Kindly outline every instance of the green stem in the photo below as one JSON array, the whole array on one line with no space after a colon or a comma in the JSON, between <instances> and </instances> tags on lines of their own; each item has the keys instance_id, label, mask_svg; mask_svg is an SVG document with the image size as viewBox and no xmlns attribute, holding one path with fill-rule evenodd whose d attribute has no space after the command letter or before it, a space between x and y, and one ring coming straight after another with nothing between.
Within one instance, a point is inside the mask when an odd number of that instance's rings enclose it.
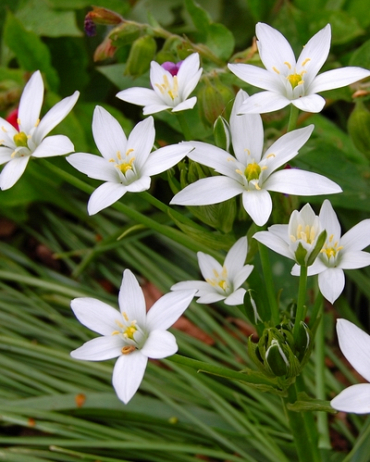
<instances>
[{"instance_id":1,"label":"green stem","mask_svg":"<svg viewBox=\"0 0 370 462\"><path fill-rule=\"evenodd\" d=\"M176 229L174 229L169 226L161 224L147 216L128 206L120 202L117 202L111 205L117 210L121 212L133 220L163 235L195 252L202 251L219 259L220 255L216 251L201 243L195 241L191 237ZM44 161L44 165L48 167L53 173L77 188L89 194L90 194L95 190L92 186L79 179L73 175L58 167L48 161Z\"/></svg>"},{"instance_id":2,"label":"green stem","mask_svg":"<svg viewBox=\"0 0 370 462\"><path fill-rule=\"evenodd\" d=\"M290 427L292 432L296 450L298 455L299 462L306 462L308 461L317 462L321 459L315 458L315 452L313 448L312 442L307 431L306 424L301 412L290 411L287 407L287 403L294 403L297 399L297 392L294 383L288 390L288 397L284 399L285 408L289 421Z\"/></svg>"},{"instance_id":3,"label":"green stem","mask_svg":"<svg viewBox=\"0 0 370 462\"><path fill-rule=\"evenodd\" d=\"M320 291L316 291L315 294L315 302L311 312L309 323L309 327L312 328L314 325L318 316L322 309L323 303L323 297ZM316 277L316 287L317 285L317 275Z\"/></svg>"},{"instance_id":4,"label":"green stem","mask_svg":"<svg viewBox=\"0 0 370 462\"><path fill-rule=\"evenodd\" d=\"M191 130L188 123L186 116L186 114L184 114L184 111L178 111L180 112L176 112L176 116L180 125L181 129L186 141L188 141L192 140L192 137Z\"/></svg>"},{"instance_id":5,"label":"green stem","mask_svg":"<svg viewBox=\"0 0 370 462\"><path fill-rule=\"evenodd\" d=\"M297 304L297 308L295 322L293 330L293 335L295 339L297 339L300 323L305 319L306 311L305 302L306 298L307 278L307 266L300 266L300 274L299 287Z\"/></svg>"},{"instance_id":6,"label":"green stem","mask_svg":"<svg viewBox=\"0 0 370 462\"><path fill-rule=\"evenodd\" d=\"M289 132L295 129L296 127L298 118L299 110L297 107L292 104L290 106L290 114L288 124L287 132Z\"/></svg>"},{"instance_id":7,"label":"green stem","mask_svg":"<svg viewBox=\"0 0 370 462\"><path fill-rule=\"evenodd\" d=\"M278 325L280 322L280 317L279 308L275 294L273 277L272 270L269 258L268 252L268 248L261 243L259 241L258 243L260 258L264 275L265 284L271 312L271 316L274 326Z\"/></svg>"},{"instance_id":8,"label":"green stem","mask_svg":"<svg viewBox=\"0 0 370 462\"><path fill-rule=\"evenodd\" d=\"M322 315L317 328L315 347L315 366L316 388L316 398L319 399L324 400L326 396L325 385L325 341L324 318ZM328 422L328 416L326 412L319 412L317 416L317 423L319 434L319 447L325 449L331 449ZM321 302L321 314L322 312L323 305Z\"/></svg>"}]
</instances>

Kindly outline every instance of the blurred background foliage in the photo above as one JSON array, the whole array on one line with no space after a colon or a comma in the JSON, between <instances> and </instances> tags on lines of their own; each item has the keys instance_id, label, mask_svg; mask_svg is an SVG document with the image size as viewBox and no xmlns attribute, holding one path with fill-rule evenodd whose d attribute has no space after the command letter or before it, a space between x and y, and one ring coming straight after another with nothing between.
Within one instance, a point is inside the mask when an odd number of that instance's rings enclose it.
<instances>
[{"instance_id":1,"label":"blurred background foliage","mask_svg":"<svg viewBox=\"0 0 370 462\"><path fill-rule=\"evenodd\" d=\"M15 461L135 460L162 461L168 460L295 461L292 438L279 399L236 382L232 384L200 374L167 361L164 367L151 363L139 393L127 407L118 402L110 384L112 364L76 362L69 357L69 351L92 337L71 315L69 305L71 298L87 295L115 304L123 269L130 268L140 277L149 301L180 280L199 278L195 253L153 231L113 208L88 218L85 205L95 181L78 174L63 158L51 159L55 176L44 161L32 161L20 181L11 189L0 193L0 460ZM74 110L55 130L70 137L77 152L98 153L91 132L92 113L97 104L104 106L118 119L127 134L142 117L142 109L119 101L115 96L118 91L131 86L149 86L149 65L152 58L160 62L181 60L196 49L201 55L204 74L196 90L198 105L184 114L194 138L214 143L212 124L220 114L228 119L234 96L240 87L251 93L257 91L227 71L227 62L260 63L253 41L255 24L261 20L280 30L288 39L297 55L310 37L329 22L332 27L332 46L324 70L350 65L370 68L370 16L364 0L231 0L100 0L96 6L110 9L138 28L133 33L121 25L96 25L96 36L88 37L84 31L85 16L93 10L88 0L2 0L0 4L0 115L5 118L16 108L25 83L34 70L41 69L46 87L44 111L77 89L82 93ZM316 124L313 135L292 165L326 175L342 186L343 194L330 197L345 231L370 215L370 133L368 84L326 92L327 106L321 114L302 114L298 125ZM198 359L235 368L252 367L246 353L246 339L254 331L245 315L224 306L206 307L193 304L180 324L175 327L181 353ZM334 307L326 306L327 398L358 379L337 357L333 331L334 319L339 315L369 325L370 270L348 271L346 291ZM182 227L200 245L227 250L237 237L255 229L235 200L228 205L227 224L222 206L211 209L191 208L187 211L206 226L203 236ZM339 461L352 449L353 460L367 462L370 442L355 438L366 431L369 421L355 415L331 419L333 451L326 448L328 460ZM151 192L167 204L178 186L208 173L184 164L167 174L154 179ZM289 277L290 264L272 255L277 286L282 288L281 303L287 305L295 298L297 281ZM183 140L177 119L167 112L155 115L158 146ZM123 203L164 225L175 226L173 217L154 209L141 195L126 195ZM273 142L287 125L288 109L263 116L267 143ZM299 198L275 196L273 222L286 222L292 210L300 206ZM307 367L303 379L314 395L314 360ZM256 291L262 285L256 270L249 283ZM319 210L323 196L304 199ZM250 261L256 250L250 238ZM73 175L80 183L67 181Z\"/></svg>"}]
</instances>

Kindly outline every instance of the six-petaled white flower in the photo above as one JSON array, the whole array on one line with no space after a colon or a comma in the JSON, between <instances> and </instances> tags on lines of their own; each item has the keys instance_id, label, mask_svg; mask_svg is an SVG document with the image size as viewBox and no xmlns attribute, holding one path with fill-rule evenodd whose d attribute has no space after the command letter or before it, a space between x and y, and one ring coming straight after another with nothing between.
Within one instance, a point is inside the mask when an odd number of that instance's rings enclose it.
<instances>
[{"instance_id":1,"label":"six-petaled white flower","mask_svg":"<svg viewBox=\"0 0 370 462\"><path fill-rule=\"evenodd\" d=\"M337 331L340 348L343 354L357 372L369 382L370 382L370 336L348 320L342 319L337 319ZM352 385L344 390L331 401L331 405L335 410L351 413L361 414L370 413L370 383L362 383L360 384Z\"/></svg>"},{"instance_id":2,"label":"six-petaled white flower","mask_svg":"<svg viewBox=\"0 0 370 462\"><path fill-rule=\"evenodd\" d=\"M187 156L195 161L215 169L221 175L203 179L197 181L175 195L170 203L181 205L208 205L222 202L242 193L243 206L256 224L262 226L267 222L272 210L272 202L269 191L300 195L314 195L338 193L342 191L337 184L321 175L296 169L287 169L276 171L297 155L299 150L308 139L312 132L313 125L287 133L270 146L263 155L263 145L264 137L261 117L257 114L237 115L241 106L248 96L245 92L239 91L233 107L230 119L230 127L235 157L223 150L212 145L202 142L188 142L194 148Z\"/></svg>"},{"instance_id":3,"label":"six-petaled white flower","mask_svg":"<svg viewBox=\"0 0 370 462\"><path fill-rule=\"evenodd\" d=\"M127 192L141 192L149 189L151 182L151 176L162 172L174 166L186 155L191 148L183 144L166 146L151 153L155 139L154 118L150 117L136 125L127 139L117 120L107 112L104 108L97 106L94 112L92 129L96 144L103 157L85 153L76 153L67 157L67 161L78 170L92 178L106 181L93 192L88 203L88 213L92 215L109 206L118 200Z\"/></svg>"},{"instance_id":4,"label":"six-petaled white flower","mask_svg":"<svg viewBox=\"0 0 370 462\"><path fill-rule=\"evenodd\" d=\"M79 348L71 352L71 356L76 359L94 361L98 361L118 358L113 371L113 386L120 400L126 403L133 397L139 387L144 375L148 358L161 359L175 354L178 349L175 336L166 330L185 312L195 293L195 290L185 290L168 293L155 302L151 309L146 314L144 295L135 277L130 270L125 270L119 294L119 303L120 311L98 300L90 298L76 298L71 303L71 307L78 320L85 326L103 336L90 340Z\"/></svg>"},{"instance_id":5,"label":"six-petaled white flower","mask_svg":"<svg viewBox=\"0 0 370 462\"><path fill-rule=\"evenodd\" d=\"M242 80L266 91L255 94L246 101L240 109L239 113L265 113L281 109L291 103L298 108L304 111L317 113L321 111L325 104L325 99L316 93L345 86L370 76L370 71L359 67L346 67L325 72L316 76L326 60L329 52L331 37L330 24L313 36L305 46L297 61L289 43L281 33L267 24L257 23L256 28L257 44L261 59L266 69L247 64L228 64L229 69Z\"/></svg>"},{"instance_id":6,"label":"six-petaled white flower","mask_svg":"<svg viewBox=\"0 0 370 462\"><path fill-rule=\"evenodd\" d=\"M151 62L150 77L151 85L153 89L149 89L137 87L127 89L119 92L116 96L122 100L136 105L143 106L143 114L148 115L169 109L173 112L176 112L193 108L197 101L197 97L188 98L198 83L202 72L198 53L194 53L189 56L177 67L176 66L168 70L168 65L162 66L154 61Z\"/></svg>"},{"instance_id":7,"label":"six-petaled white flower","mask_svg":"<svg viewBox=\"0 0 370 462\"><path fill-rule=\"evenodd\" d=\"M254 234L253 237L260 242L274 251L295 261L301 264L298 259L302 258L306 264L311 254L315 249L318 238L323 230L319 218L314 212L308 203L299 211L296 210L292 212L288 225L273 225L268 228L268 231L261 231ZM297 275L301 271L298 268Z\"/></svg>"},{"instance_id":8,"label":"six-petaled white flower","mask_svg":"<svg viewBox=\"0 0 370 462\"><path fill-rule=\"evenodd\" d=\"M197 253L199 265L200 269L205 281L186 281L180 282L171 287L171 290L197 289L195 296L200 298L196 302L203 304L208 304L223 300L228 305L238 305L242 304L246 290L240 287L248 277L253 269L253 265L244 265L247 254L248 245L246 237L241 237L230 249L225 259L223 266L212 257L201 252Z\"/></svg>"},{"instance_id":9,"label":"six-petaled white flower","mask_svg":"<svg viewBox=\"0 0 370 462\"><path fill-rule=\"evenodd\" d=\"M5 120L0 117L0 164L6 164L0 175L0 189L5 190L11 188L18 180L24 172L31 157L39 158L63 155L74 151L74 147L69 138L63 135L45 136L65 118L75 105L79 96L78 90L69 97L65 98L48 111L40 121L40 113L44 95L44 86L40 71L36 71L25 86L20 100L17 121L19 130Z\"/></svg>"},{"instance_id":10,"label":"six-petaled white flower","mask_svg":"<svg viewBox=\"0 0 370 462\"><path fill-rule=\"evenodd\" d=\"M319 216L321 227L327 231L327 239L318 257L313 264L308 269L308 276L312 275L319 274L318 278L319 288L324 297L332 303L339 297L344 288L345 282L343 269L353 269L365 267L370 265L370 253L361 251L370 244L370 219L363 220L342 236L341 235L341 229L339 221L329 201L325 200L321 208ZM299 275L299 269L294 266L292 274Z\"/></svg>"}]
</instances>

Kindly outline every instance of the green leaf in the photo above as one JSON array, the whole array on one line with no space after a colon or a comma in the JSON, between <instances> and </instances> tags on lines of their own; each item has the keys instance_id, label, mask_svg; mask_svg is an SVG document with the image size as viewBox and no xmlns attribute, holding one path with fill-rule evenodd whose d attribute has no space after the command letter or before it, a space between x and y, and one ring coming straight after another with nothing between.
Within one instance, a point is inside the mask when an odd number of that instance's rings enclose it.
<instances>
[{"instance_id":1,"label":"green leaf","mask_svg":"<svg viewBox=\"0 0 370 462\"><path fill-rule=\"evenodd\" d=\"M47 82L54 91L56 91L59 85L59 79L57 74L51 63L51 56L48 48L34 32L28 31L24 28L20 21L8 10L4 30L4 40L6 44L14 53L21 67L28 71L34 71L39 70L45 74Z\"/></svg>"},{"instance_id":2,"label":"green leaf","mask_svg":"<svg viewBox=\"0 0 370 462\"><path fill-rule=\"evenodd\" d=\"M39 36L57 37L62 36L81 36L84 34L77 28L75 13L72 11L60 11L51 9L47 0L29 0L17 11L16 16L22 23L27 30L35 32Z\"/></svg>"},{"instance_id":3,"label":"green leaf","mask_svg":"<svg viewBox=\"0 0 370 462\"><path fill-rule=\"evenodd\" d=\"M208 29L211 23L211 20L207 12L197 3L193 0L185 0L185 6L197 30L203 35L208 32Z\"/></svg>"},{"instance_id":4,"label":"green leaf","mask_svg":"<svg viewBox=\"0 0 370 462\"><path fill-rule=\"evenodd\" d=\"M366 68L370 68L370 40L365 41L360 47L356 49L352 55L350 60L349 63L351 66L358 66Z\"/></svg>"},{"instance_id":5,"label":"green leaf","mask_svg":"<svg viewBox=\"0 0 370 462\"><path fill-rule=\"evenodd\" d=\"M324 27L329 23L332 29L332 45L338 45L345 44L362 35L365 33L356 19L343 11L336 11L320 10L320 16L314 14L311 18L307 20L312 35Z\"/></svg>"},{"instance_id":6,"label":"green leaf","mask_svg":"<svg viewBox=\"0 0 370 462\"><path fill-rule=\"evenodd\" d=\"M136 79L124 75L126 64L119 63L111 65L97 67L97 70L105 76L109 80L117 86L121 90L133 87L133 86L138 87L150 88L149 73L144 74Z\"/></svg>"},{"instance_id":7,"label":"green leaf","mask_svg":"<svg viewBox=\"0 0 370 462\"><path fill-rule=\"evenodd\" d=\"M235 44L234 37L230 30L228 29L222 24L213 23L208 27L206 43L207 45L216 56L224 60L228 60L234 50Z\"/></svg>"},{"instance_id":8,"label":"green leaf","mask_svg":"<svg viewBox=\"0 0 370 462\"><path fill-rule=\"evenodd\" d=\"M288 409L295 412L298 412L315 411L313 412L322 411L334 414L338 412L330 406L329 401L320 400L311 398L305 393L299 393L297 401L292 404L288 403L287 406Z\"/></svg>"}]
</instances>

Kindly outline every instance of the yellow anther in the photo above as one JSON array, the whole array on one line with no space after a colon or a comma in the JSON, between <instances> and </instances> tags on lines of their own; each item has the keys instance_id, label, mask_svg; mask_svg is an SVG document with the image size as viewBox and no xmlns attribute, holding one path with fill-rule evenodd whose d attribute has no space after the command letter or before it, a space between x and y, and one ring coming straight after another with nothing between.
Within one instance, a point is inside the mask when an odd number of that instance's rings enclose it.
<instances>
[{"instance_id":1,"label":"yellow anther","mask_svg":"<svg viewBox=\"0 0 370 462\"><path fill-rule=\"evenodd\" d=\"M273 70L278 74L280 74L280 72L276 67L272 67Z\"/></svg>"},{"instance_id":2,"label":"yellow anther","mask_svg":"<svg viewBox=\"0 0 370 462\"><path fill-rule=\"evenodd\" d=\"M20 118L17 118L17 123L20 127L21 123L21 122Z\"/></svg>"},{"instance_id":3,"label":"yellow anther","mask_svg":"<svg viewBox=\"0 0 370 462\"><path fill-rule=\"evenodd\" d=\"M116 330L117 331L113 331L111 335L116 335L120 334L120 332Z\"/></svg>"},{"instance_id":4,"label":"yellow anther","mask_svg":"<svg viewBox=\"0 0 370 462\"><path fill-rule=\"evenodd\" d=\"M228 286L226 281L224 280L220 280L218 283L219 287L223 290L225 291L226 290Z\"/></svg>"},{"instance_id":5,"label":"yellow anther","mask_svg":"<svg viewBox=\"0 0 370 462\"><path fill-rule=\"evenodd\" d=\"M119 320L115 320L115 322L120 328L124 328L124 325ZM126 320L128 321L128 317Z\"/></svg>"},{"instance_id":6,"label":"yellow anther","mask_svg":"<svg viewBox=\"0 0 370 462\"><path fill-rule=\"evenodd\" d=\"M2 128L1 126L2 131L6 133L7 131L3 125Z\"/></svg>"},{"instance_id":7,"label":"yellow anther","mask_svg":"<svg viewBox=\"0 0 370 462\"><path fill-rule=\"evenodd\" d=\"M235 162L235 158L233 157L228 157L227 160L229 162Z\"/></svg>"},{"instance_id":8,"label":"yellow anther","mask_svg":"<svg viewBox=\"0 0 370 462\"><path fill-rule=\"evenodd\" d=\"M262 168L261 166L261 171L263 171L267 169L268 167L267 166L263 166Z\"/></svg>"},{"instance_id":9,"label":"yellow anther","mask_svg":"<svg viewBox=\"0 0 370 462\"><path fill-rule=\"evenodd\" d=\"M334 237L334 236L332 233L329 237L329 239L328 239L330 243L331 243Z\"/></svg>"},{"instance_id":10,"label":"yellow anther","mask_svg":"<svg viewBox=\"0 0 370 462\"><path fill-rule=\"evenodd\" d=\"M115 163L115 159L111 158L110 160L109 158L109 162L111 162Z\"/></svg>"},{"instance_id":11,"label":"yellow anther","mask_svg":"<svg viewBox=\"0 0 370 462\"><path fill-rule=\"evenodd\" d=\"M165 92L165 90L164 90L162 85L156 84L154 85L160 90L161 94L164 94Z\"/></svg>"},{"instance_id":12,"label":"yellow anther","mask_svg":"<svg viewBox=\"0 0 370 462\"><path fill-rule=\"evenodd\" d=\"M131 148L127 150L125 155L127 156L132 152L135 150L132 148Z\"/></svg>"},{"instance_id":13,"label":"yellow anther","mask_svg":"<svg viewBox=\"0 0 370 462\"><path fill-rule=\"evenodd\" d=\"M122 354L129 354L136 350L136 347L132 345L126 345L128 346L124 346L121 350Z\"/></svg>"},{"instance_id":14,"label":"yellow anther","mask_svg":"<svg viewBox=\"0 0 370 462\"><path fill-rule=\"evenodd\" d=\"M273 153L271 153L266 156L267 159L276 157L277 156Z\"/></svg>"},{"instance_id":15,"label":"yellow anther","mask_svg":"<svg viewBox=\"0 0 370 462\"><path fill-rule=\"evenodd\" d=\"M254 185L257 190L261 190L261 188L258 184L258 182L254 183Z\"/></svg>"},{"instance_id":16,"label":"yellow anther","mask_svg":"<svg viewBox=\"0 0 370 462\"><path fill-rule=\"evenodd\" d=\"M286 64L289 69L289 71L292 67L290 63L288 62L284 62L285 66Z\"/></svg>"},{"instance_id":17,"label":"yellow anther","mask_svg":"<svg viewBox=\"0 0 370 462\"><path fill-rule=\"evenodd\" d=\"M118 160L121 160L122 158L120 151L117 151L116 155Z\"/></svg>"},{"instance_id":18,"label":"yellow anther","mask_svg":"<svg viewBox=\"0 0 370 462\"><path fill-rule=\"evenodd\" d=\"M216 278L219 278L219 274L217 270L215 269L213 269L213 273Z\"/></svg>"},{"instance_id":19,"label":"yellow anther","mask_svg":"<svg viewBox=\"0 0 370 462\"><path fill-rule=\"evenodd\" d=\"M37 127L39 125L40 121L40 119L37 119L37 120L34 126ZM20 123L17 124L20 125Z\"/></svg>"},{"instance_id":20,"label":"yellow anther","mask_svg":"<svg viewBox=\"0 0 370 462\"><path fill-rule=\"evenodd\" d=\"M250 155L251 153L249 149L245 148L244 151L245 152L247 152L247 155Z\"/></svg>"},{"instance_id":21,"label":"yellow anther","mask_svg":"<svg viewBox=\"0 0 370 462\"><path fill-rule=\"evenodd\" d=\"M239 169L236 169L235 172L243 176L243 172Z\"/></svg>"},{"instance_id":22,"label":"yellow anther","mask_svg":"<svg viewBox=\"0 0 370 462\"><path fill-rule=\"evenodd\" d=\"M307 58L303 61L302 66L305 66L307 63L308 62L312 59L309 58Z\"/></svg>"},{"instance_id":23,"label":"yellow anther","mask_svg":"<svg viewBox=\"0 0 370 462\"><path fill-rule=\"evenodd\" d=\"M127 312L123 312L122 314L123 318L127 321L129 321L129 319L126 313Z\"/></svg>"}]
</instances>

